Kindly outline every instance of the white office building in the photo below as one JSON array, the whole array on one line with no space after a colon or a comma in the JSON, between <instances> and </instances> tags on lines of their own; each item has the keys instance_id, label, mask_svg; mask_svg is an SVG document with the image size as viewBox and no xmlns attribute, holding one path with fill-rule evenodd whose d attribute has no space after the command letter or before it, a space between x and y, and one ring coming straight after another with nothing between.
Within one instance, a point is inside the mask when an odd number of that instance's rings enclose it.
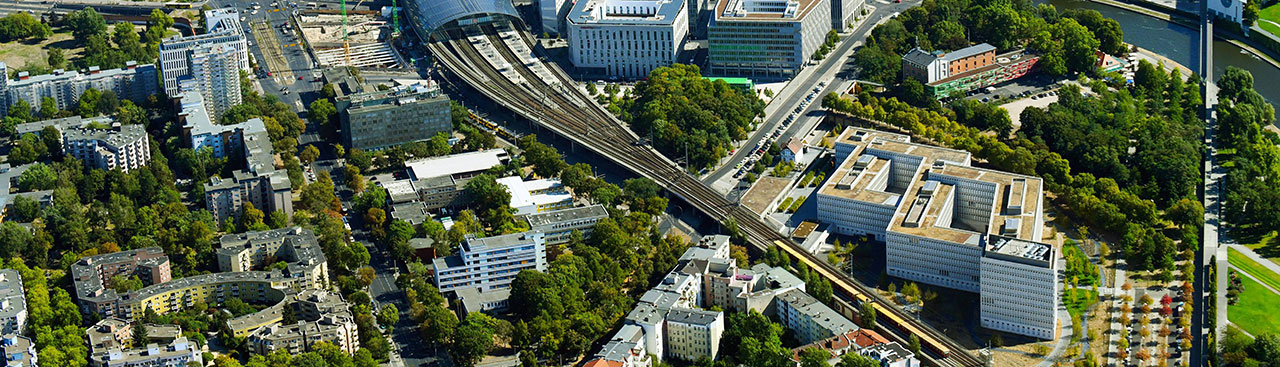
<instances>
[{"instance_id":1,"label":"white office building","mask_svg":"<svg viewBox=\"0 0 1280 367\"><path fill-rule=\"evenodd\" d=\"M990 236L982 262L980 318L982 327L1044 339L1053 339L1057 328L1057 317L1043 311L1057 309L1061 282L1056 281L1058 269L1053 247L1045 244L998 236Z\"/></svg>"},{"instance_id":2,"label":"white office building","mask_svg":"<svg viewBox=\"0 0 1280 367\"><path fill-rule=\"evenodd\" d=\"M826 33L832 29L831 0L719 0L713 12L708 29L708 57L711 75L724 76L740 76L767 79L785 79L795 75L824 43Z\"/></svg>"},{"instance_id":3,"label":"white office building","mask_svg":"<svg viewBox=\"0 0 1280 367\"><path fill-rule=\"evenodd\" d=\"M495 180L500 184L506 187L511 196L510 207L516 210L516 215L527 215L571 208L573 203L573 197L558 179L540 179L525 181L517 176L509 176Z\"/></svg>"},{"instance_id":4,"label":"white office building","mask_svg":"<svg viewBox=\"0 0 1280 367\"><path fill-rule=\"evenodd\" d=\"M525 232L520 233L480 238L469 234L461 245L458 254L441 258L436 258L433 262L433 269L435 285L442 293L464 288L478 289L481 293L510 288L511 283L519 272L523 270L546 271L547 265L544 237L542 232Z\"/></svg>"},{"instance_id":5,"label":"white office building","mask_svg":"<svg viewBox=\"0 0 1280 367\"><path fill-rule=\"evenodd\" d=\"M689 32L689 13L686 9L686 0L579 0L567 16L571 60L577 68L604 76L632 79L647 77L651 71L657 68L674 64L683 48Z\"/></svg>"},{"instance_id":6,"label":"white office building","mask_svg":"<svg viewBox=\"0 0 1280 367\"><path fill-rule=\"evenodd\" d=\"M541 20L542 32L554 35L565 33L565 20L570 11L578 0L538 0L538 9Z\"/></svg>"},{"instance_id":7,"label":"white office building","mask_svg":"<svg viewBox=\"0 0 1280 367\"><path fill-rule=\"evenodd\" d=\"M913 143L904 135L850 127L836 139L836 158L841 162L831 178L817 190L818 217L836 233L865 236L885 241L887 275L922 283L979 293L983 301L981 312L984 327L1051 340L1056 334L1058 287L1055 268L1056 255L1051 246L1040 243L1043 233L1043 183L1039 178L968 166L972 157L966 152Z\"/></svg>"},{"instance_id":8,"label":"white office building","mask_svg":"<svg viewBox=\"0 0 1280 367\"><path fill-rule=\"evenodd\" d=\"M865 4L865 0L830 0L831 4L832 28L839 32L843 32L850 29L850 25L861 10Z\"/></svg>"}]
</instances>

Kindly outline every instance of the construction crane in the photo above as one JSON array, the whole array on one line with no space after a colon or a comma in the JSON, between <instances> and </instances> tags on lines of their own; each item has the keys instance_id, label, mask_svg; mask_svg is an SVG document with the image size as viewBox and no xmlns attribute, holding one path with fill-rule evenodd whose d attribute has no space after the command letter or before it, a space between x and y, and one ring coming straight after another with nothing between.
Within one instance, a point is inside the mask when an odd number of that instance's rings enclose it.
<instances>
[{"instance_id":1,"label":"construction crane","mask_svg":"<svg viewBox=\"0 0 1280 367\"><path fill-rule=\"evenodd\" d=\"M343 45L345 66L351 66L349 43L348 18L346 4L346 0L341 0L340 4L341 10L343 34ZM354 6L357 8L365 1L361 0Z\"/></svg>"}]
</instances>

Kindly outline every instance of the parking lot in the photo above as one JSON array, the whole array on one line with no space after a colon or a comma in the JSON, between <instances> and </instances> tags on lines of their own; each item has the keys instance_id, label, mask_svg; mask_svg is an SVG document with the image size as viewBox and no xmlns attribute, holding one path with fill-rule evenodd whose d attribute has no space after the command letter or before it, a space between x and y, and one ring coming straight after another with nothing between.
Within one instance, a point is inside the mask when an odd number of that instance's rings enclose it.
<instances>
[{"instance_id":1,"label":"parking lot","mask_svg":"<svg viewBox=\"0 0 1280 367\"><path fill-rule=\"evenodd\" d=\"M1008 103L1007 101L1030 96L1049 91L1058 87L1060 82L1058 79L1042 74L1035 74L986 88L975 90L963 98L968 99L977 100L986 103Z\"/></svg>"}]
</instances>

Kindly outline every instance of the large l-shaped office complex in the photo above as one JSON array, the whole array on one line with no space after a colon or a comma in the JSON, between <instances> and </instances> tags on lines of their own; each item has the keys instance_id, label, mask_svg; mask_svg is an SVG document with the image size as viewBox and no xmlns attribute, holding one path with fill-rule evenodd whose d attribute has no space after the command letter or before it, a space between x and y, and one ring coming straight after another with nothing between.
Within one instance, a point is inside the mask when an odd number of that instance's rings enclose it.
<instances>
[{"instance_id":1,"label":"large l-shaped office complex","mask_svg":"<svg viewBox=\"0 0 1280 367\"><path fill-rule=\"evenodd\" d=\"M849 127L835 141L835 157L839 165L830 179L819 188L817 196L818 217L837 233L869 237L886 243L886 271L888 275L908 280L981 294L980 317L982 327L1045 339L1055 339L1058 324L1059 290L1057 256L1053 246L1041 242L1043 231L1043 183L1039 178L971 166L972 156L967 152L911 142L908 136L880 131Z\"/></svg>"}]
</instances>

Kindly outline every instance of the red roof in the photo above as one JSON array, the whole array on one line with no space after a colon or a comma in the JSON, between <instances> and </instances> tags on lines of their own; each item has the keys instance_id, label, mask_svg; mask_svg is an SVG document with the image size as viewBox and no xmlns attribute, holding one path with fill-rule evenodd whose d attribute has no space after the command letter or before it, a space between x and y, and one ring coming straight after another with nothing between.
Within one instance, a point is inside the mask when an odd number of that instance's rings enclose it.
<instances>
[{"instance_id":1,"label":"red roof","mask_svg":"<svg viewBox=\"0 0 1280 367\"><path fill-rule=\"evenodd\" d=\"M879 334L871 330L865 329L860 329L851 333L855 343L861 348L864 348L880 344L886 344L890 342Z\"/></svg>"},{"instance_id":2,"label":"red roof","mask_svg":"<svg viewBox=\"0 0 1280 367\"><path fill-rule=\"evenodd\" d=\"M612 361L606 360L602 358L597 358L587 362L583 367L621 367L624 365L622 361Z\"/></svg>"}]
</instances>

